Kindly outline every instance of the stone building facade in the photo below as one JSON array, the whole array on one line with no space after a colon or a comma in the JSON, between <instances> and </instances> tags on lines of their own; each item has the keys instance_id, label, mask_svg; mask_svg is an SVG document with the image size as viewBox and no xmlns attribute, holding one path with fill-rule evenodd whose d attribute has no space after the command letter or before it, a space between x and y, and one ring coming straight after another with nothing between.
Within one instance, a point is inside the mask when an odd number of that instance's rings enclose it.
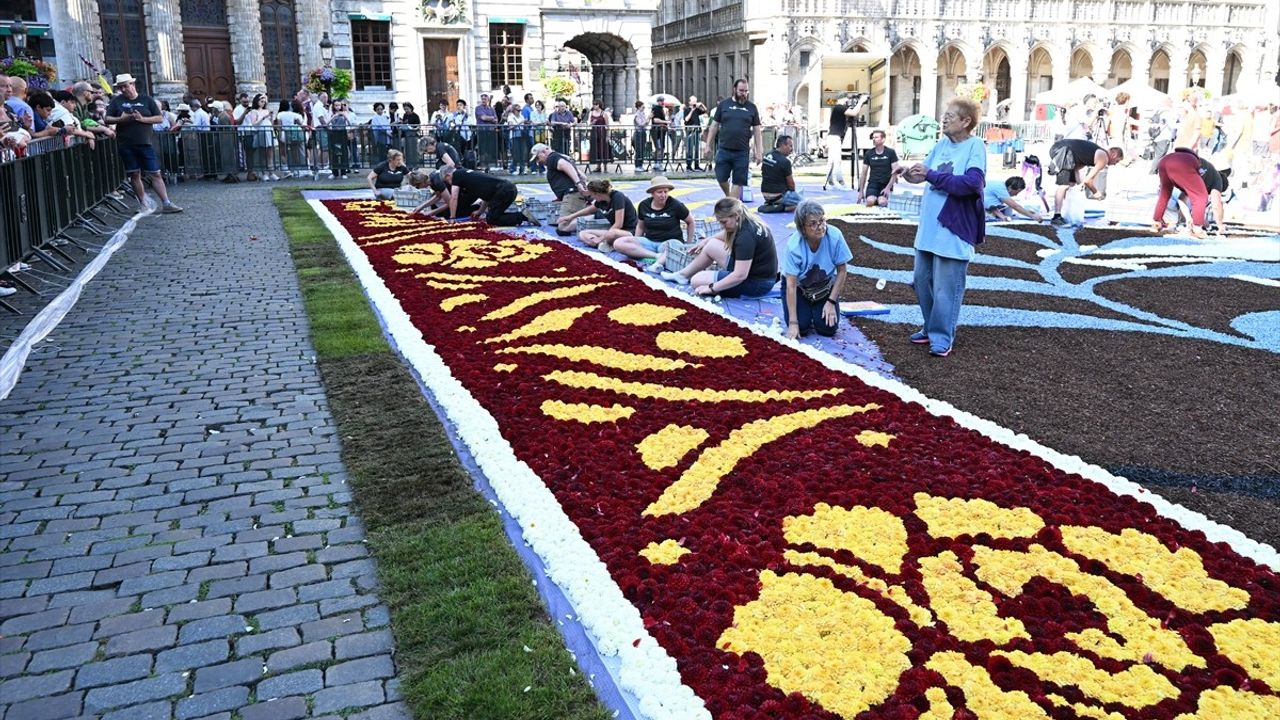
<instances>
[{"instance_id":1,"label":"stone building facade","mask_svg":"<svg viewBox=\"0 0 1280 720\"><path fill-rule=\"evenodd\" d=\"M174 100L189 90L198 96L232 97L236 92L265 93L274 101L300 87L308 70L322 66L320 40L327 32L334 45L333 67L352 71L356 83L350 99L360 112L376 101L409 101L425 111L439 99L465 98L474 106L478 94L505 85L542 94L545 81L556 76L575 81L574 102L589 105L594 96L620 112L637 98L651 94L651 33L658 0L304 0L29 0L28 23L50 32L53 58L65 82L91 75L81 56L111 74L129 72L140 79L145 90L158 97Z\"/></svg>"},{"instance_id":2,"label":"stone building facade","mask_svg":"<svg viewBox=\"0 0 1280 720\"><path fill-rule=\"evenodd\" d=\"M821 57L829 53L866 51L887 59L890 94L884 117L871 121L890 124L915 113L935 114L957 83L982 81L995 90L990 110L1004 100L1014 121L1033 116L1035 94L1086 76L1108 88L1131 78L1173 95L1190 84L1203 85L1216 96L1275 81L1280 64L1280 4L1272 0L662 0L654 33L654 84L660 91L711 99L727 94L734 77L749 77L758 103L789 103L818 110Z\"/></svg>"}]
</instances>

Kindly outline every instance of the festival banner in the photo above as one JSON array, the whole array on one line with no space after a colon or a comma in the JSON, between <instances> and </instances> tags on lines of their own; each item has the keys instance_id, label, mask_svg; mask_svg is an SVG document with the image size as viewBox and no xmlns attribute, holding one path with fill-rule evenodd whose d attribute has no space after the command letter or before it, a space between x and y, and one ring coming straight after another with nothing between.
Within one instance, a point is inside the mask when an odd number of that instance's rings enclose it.
<instances>
[{"instance_id":1,"label":"festival banner","mask_svg":"<svg viewBox=\"0 0 1280 720\"><path fill-rule=\"evenodd\" d=\"M641 712L652 718L848 718L1030 720L1037 718L1256 719L1280 717L1280 579L1275 551L1086 464L876 376L726 317L650 277L555 241L520 237L473 223L448 223L411 217L379 201L312 202L337 237L398 346L430 389L603 653L621 655L621 684L638 698Z\"/></svg>"}]
</instances>

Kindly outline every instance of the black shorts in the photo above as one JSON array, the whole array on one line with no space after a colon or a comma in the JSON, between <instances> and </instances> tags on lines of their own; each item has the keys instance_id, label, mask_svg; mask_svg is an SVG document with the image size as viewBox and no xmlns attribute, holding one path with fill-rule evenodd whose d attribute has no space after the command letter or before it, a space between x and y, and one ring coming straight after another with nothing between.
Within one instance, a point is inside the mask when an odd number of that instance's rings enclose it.
<instances>
[{"instance_id":1,"label":"black shorts","mask_svg":"<svg viewBox=\"0 0 1280 720\"><path fill-rule=\"evenodd\" d=\"M880 196L884 193L888 183L878 183L869 180L866 189L865 197Z\"/></svg>"},{"instance_id":2,"label":"black shorts","mask_svg":"<svg viewBox=\"0 0 1280 720\"><path fill-rule=\"evenodd\" d=\"M1072 167L1073 168L1060 169L1056 176L1055 184L1058 186L1071 186L1075 184L1076 168Z\"/></svg>"}]
</instances>

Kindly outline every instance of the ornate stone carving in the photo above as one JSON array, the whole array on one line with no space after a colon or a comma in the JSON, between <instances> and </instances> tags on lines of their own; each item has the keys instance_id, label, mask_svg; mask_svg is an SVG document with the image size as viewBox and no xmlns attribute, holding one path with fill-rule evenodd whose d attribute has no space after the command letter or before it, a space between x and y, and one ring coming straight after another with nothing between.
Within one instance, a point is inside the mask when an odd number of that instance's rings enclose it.
<instances>
[{"instance_id":1,"label":"ornate stone carving","mask_svg":"<svg viewBox=\"0 0 1280 720\"><path fill-rule=\"evenodd\" d=\"M425 20L429 23L435 23L443 25L461 23L466 21L466 11L465 0L420 0L420 9Z\"/></svg>"}]
</instances>

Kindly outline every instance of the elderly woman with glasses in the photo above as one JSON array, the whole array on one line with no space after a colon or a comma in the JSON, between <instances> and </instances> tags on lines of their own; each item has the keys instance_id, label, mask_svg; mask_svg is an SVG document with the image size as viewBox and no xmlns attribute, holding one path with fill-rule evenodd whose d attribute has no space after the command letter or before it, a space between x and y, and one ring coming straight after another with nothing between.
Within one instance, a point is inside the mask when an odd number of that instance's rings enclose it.
<instances>
[{"instance_id":1,"label":"elderly woman with glasses","mask_svg":"<svg viewBox=\"0 0 1280 720\"><path fill-rule=\"evenodd\" d=\"M852 259L852 253L842 233L827 224L824 210L820 204L811 200L803 200L797 207L794 215L796 231L788 238L782 264L782 273L784 278L783 301L784 316L787 322L786 337L795 339L812 329L820 335L828 337L835 335L839 323L838 301L847 276L847 265Z\"/></svg>"},{"instance_id":2,"label":"elderly woman with glasses","mask_svg":"<svg viewBox=\"0 0 1280 720\"><path fill-rule=\"evenodd\" d=\"M969 100L957 98L951 100L941 118L943 135L923 163L894 170L910 183L927 183L921 206L920 219L915 239L914 285L923 319L923 327L910 336L911 343L927 344L932 355L945 358L952 350L965 287L967 267L985 236L985 213L983 203L986 166L986 147L982 140L972 135L980 116L979 105Z\"/></svg>"}]
</instances>

